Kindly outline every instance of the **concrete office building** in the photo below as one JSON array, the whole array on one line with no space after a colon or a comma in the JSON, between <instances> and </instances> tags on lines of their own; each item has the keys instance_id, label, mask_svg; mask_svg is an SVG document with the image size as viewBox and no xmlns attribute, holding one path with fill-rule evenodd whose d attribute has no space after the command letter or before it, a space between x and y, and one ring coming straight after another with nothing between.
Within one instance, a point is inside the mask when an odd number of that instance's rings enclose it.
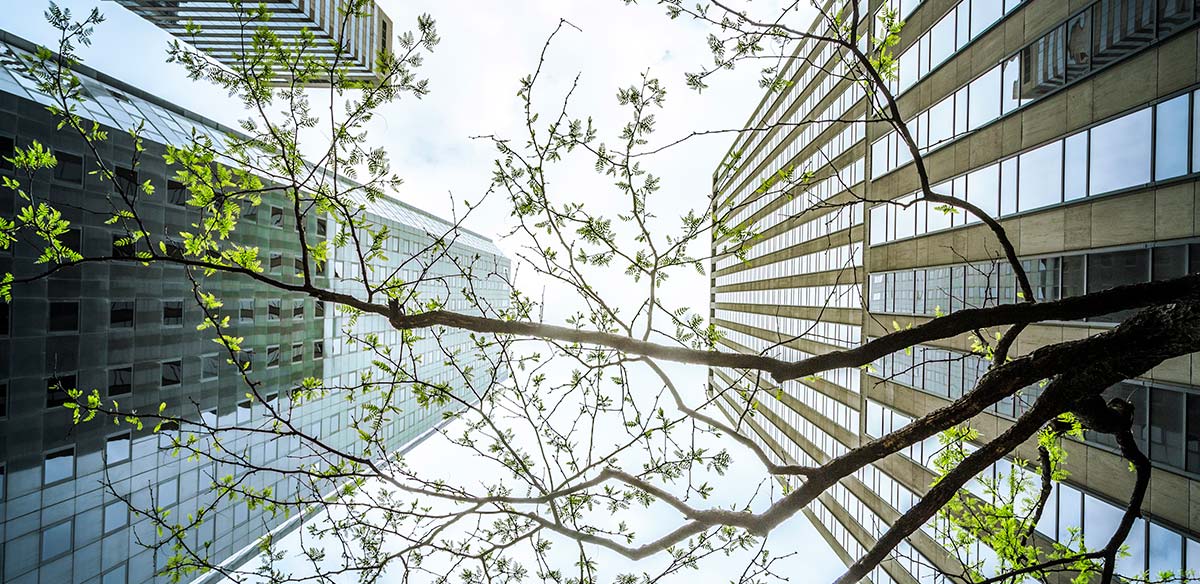
<instances>
[{"instance_id":1,"label":"concrete office building","mask_svg":"<svg viewBox=\"0 0 1200 584\"><path fill-rule=\"evenodd\" d=\"M350 79L371 81L377 79L376 65L378 53L391 53L395 31L391 20L373 1L368 3L362 14L346 16L347 0L271 0L244 5L241 11L235 10L228 0L113 0L182 41L201 50L216 60L227 65L239 63L239 55L247 52L242 43L245 34L252 33L260 26L266 26L286 44L299 42L304 30L315 37L315 45L305 54L330 59L336 57L336 46L344 47L340 57ZM254 22L244 28L248 11L264 4L272 16L266 23ZM200 34L193 35L187 32L188 23L200 26ZM275 80L282 84L288 80L281 77Z\"/></svg>"},{"instance_id":2,"label":"concrete office building","mask_svg":"<svg viewBox=\"0 0 1200 584\"><path fill-rule=\"evenodd\" d=\"M58 387L94 388L125 406L148 412L165 400L169 412L221 425L252 424L264 416L265 404L248 402L242 379L211 340L211 331L196 332L201 315L184 272L177 266L117 261L65 270L36 284L14 287L12 305L0 303L0 579L13 584L58 583L133 584L166 580L153 574L172 552L142 547L156 539L148 519L128 513L125 504L100 484L103 479L143 508L152 503L181 518L212 502L212 478L238 473L235 467L172 457L158 436L100 422L73 425ZM359 438L352 422L358 405L380 394L363 394L352 403L337 395L296 404L289 393L307 377L323 378L330 387L359 385L364 376L381 379L361 346L346 342L345 315L312 299L219 274L204 284L224 300L232 335L244 337L242 354L269 405L288 410L296 426L341 448L355 448ZM177 234L198 219L198 210L186 205L187 194L162 159L165 144L184 142L196 131L218 143L233 131L89 68L77 68L86 100L78 113L109 128L109 140L100 145L100 156L130 185L150 180L157 192L138 203L152 233ZM33 44L0 31L0 156L38 140L53 150L59 165L23 183L61 209L74 226L65 241L89 257L123 253L118 232L103 222L112 185L89 173L94 160L84 142L67 130L56 131L57 120L43 107L48 102L24 72L20 58L34 50ZM452 309L471 310L460 291L469 284L479 300L501 309L508 304L508 261L490 240L463 230L449 245L450 254L441 259L419 254L451 224L385 196L367 207L368 220L391 227L388 258L372 265L375 275L398 268L409 282L420 264L445 277L470 265L472 278L419 286L424 298L444 298ZM267 271L287 280L297 271L298 249L289 200L270 193L253 213L247 213L235 233L238 243L260 246ZM258 537L284 524L284 518L225 501L188 540L206 550L212 562L245 560ZM493 381L488 368L466 349L467 335L446 335L444 345L464 348L460 363L476 367L468 380L444 364L433 339L420 341L414 351L428 356L418 370L422 379L448 382L468 401L476 389ZM280 464L314 461L318 454L301 442L244 433L224 436L223 447L250 455L251 461ZM442 410L418 408L408 391L392 402L405 413L380 433L388 448L394 451L442 421ZM357 294L345 249L340 249L318 284ZM29 246L0 253L0 270L28 275L41 271ZM267 472L247 476L245 485L289 495L302 487L296 480ZM137 169L131 168L132 140L124 129L145 121L146 150ZM0 215L9 216L24 202L8 189L0 195ZM380 320L362 319L354 333L378 332L399 337ZM331 238L332 224L309 216L308 233ZM0 175L13 176L11 164L0 167Z\"/></svg>"},{"instance_id":3,"label":"concrete office building","mask_svg":"<svg viewBox=\"0 0 1200 584\"><path fill-rule=\"evenodd\" d=\"M924 153L935 190L964 197L1002 220L1042 301L1200 271L1200 83L1197 24L1200 8L1191 0L892 0L905 22L898 47L898 77L893 84L901 111ZM964 213L946 214L922 204L864 206L863 200L908 200L919 186L910 158L888 125L860 123L870 115L862 88L838 77L841 57L830 46L803 42L781 73L793 84L764 96L746 127L786 122L800 124L740 135L713 180L730 225L749 225L763 236L748 243L745 262L728 253L729 241L714 241L711 317L726 335L725 346L793 359L859 344L891 329L957 310L1017 301L1015 280L989 230ZM782 461L820 463L938 408L971 388L988 363L968 355L971 343L965 336L883 358L869 372L846 370L784 384L782 393L759 392L760 412L750 423L757 438ZM1106 390L1134 401L1139 442L1154 464L1152 483L1118 572L1128 574L1200 567L1200 355L1166 361L1147 375ZM936 437L861 470L815 501L805 512L846 563L857 559L931 484ZM1069 479L1057 486L1036 534L1043 546L1079 528L1089 548L1101 547L1113 532L1134 479L1107 437L1089 435L1085 441L1067 440ZM940 581L939 572L962 569L938 543L940 528L935 522L912 536L869 579L877 584ZM1048 323L1029 327L1016 342L1016 354L1103 331L1127 315L1113 314L1083 322ZM1037 393L1032 387L1016 401L1006 400L972 422L986 438L998 435ZM815 171L812 182L793 189L758 190L765 179L786 168ZM752 385L736 371L713 370L710 390ZM991 550L974 549L966 560L990 562ZM876 14L883 2L862 0L862 14ZM720 402L729 414L746 407L732 398ZM1007 461L989 472L1010 473ZM1031 447L1017 453L1036 460Z\"/></svg>"}]
</instances>

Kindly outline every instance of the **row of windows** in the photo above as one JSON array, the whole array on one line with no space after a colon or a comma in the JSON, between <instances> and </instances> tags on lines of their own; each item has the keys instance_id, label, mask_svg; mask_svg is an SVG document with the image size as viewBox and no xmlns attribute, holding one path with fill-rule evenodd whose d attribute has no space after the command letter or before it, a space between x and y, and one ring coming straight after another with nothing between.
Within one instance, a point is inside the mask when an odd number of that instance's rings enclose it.
<instances>
[{"instance_id":1,"label":"row of windows","mask_svg":"<svg viewBox=\"0 0 1200 584\"><path fill-rule=\"evenodd\" d=\"M833 247L814 252L715 277L715 283L717 287L793 276L797 274L809 274L826 271L851 269L862 265L862 242L856 242L851 244Z\"/></svg>"},{"instance_id":2,"label":"row of windows","mask_svg":"<svg viewBox=\"0 0 1200 584\"><path fill-rule=\"evenodd\" d=\"M1200 271L1200 243L1170 243L1127 249L1107 250L1023 260L1022 266L1028 277L1037 301L1053 301L1120 286L1175 278ZM1015 275L1007 262L990 261L963 265L916 269L870 274L870 312L935 316L967 308L980 308L1016 302L1018 298ZM1129 310L1087 319L1096 322L1116 322L1128 315Z\"/></svg>"},{"instance_id":3,"label":"row of windows","mask_svg":"<svg viewBox=\"0 0 1200 584\"><path fill-rule=\"evenodd\" d=\"M897 59L896 77L891 82L891 90L897 95L903 93L997 22L1006 14L1017 8L1022 0L962 0L904 52Z\"/></svg>"},{"instance_id":4,"label":"row of windows","mask_svg":"<svg viewBox=\"0 0 1200 584\"><path fill-rule=\"evenodd\" d=\"M831 43L821 43L814 40L807 40L799 43L792 57L786 60L786 65L778 78L792 81L771 107L761 107L746 126L751 129L775 125L795 102L800 94L808 90L819 74L823 76L820 84L797 108L789 119L789 123L798 123L806 120L811 112L833 89L841 80L840 76L827 73L842 68L840 53ZM783 129L772 132L745 132L737 138L718 182L718 192L730 187L729 181L738 174L736 170L757 168L781 141L787 132ZM732 157L734 152L746 153L757 150L757 155L744 162ZM734 200L734 206L743 201L749 192L743 189ZM767 134L772 134L772 141L768 146L759 148L759 144ZM803 68L803 73L795 80L791 79L799 68ZM837 63L829 63L835 56L839 57ZM814 57L808 54L815 50L820 50ZM783 166L780 160L777 169ZM788 159L795 156L794 151Z\"/></svg>"},{"instance_id":5,"label":"row of windows","mask_svg":"<svg viewBox=\"0 0 1200 584\"><path fill-rule=\"evenodd\" d=\"M1071 531L1077 529L1083 534L1084 544L1093 549L1103 546L1115 531L1123 513L1123 509L1077 489L1066 483L1055 483L1054 490L1037 527L1038 531L1053 540L1060 541L1071 537ZM1180 573L1183 568L1194 569L1200 566L1200 543L1159 524L1138 519L1125 544L1129 546L1130 556L1118 561L1118 570L1121 574L1134 575L1149 569L1152 575L1167 570ZM911 418L884 405L867 400L868 432L889 432L909 424ZM1041 483L1039 476L1002 458L980 474L998 482L1015 473L1033 489ZM965 486L975 496L986 499L990 497L976 477ZM944 542L945 528L935 524L933 538ZM992 550L978 549L976 554L987 563ZM976 448L968 443L965 448L970 452ZM931 465L925 465L932 471L937 472Z\"/></svg>"},{"instance_id":6,"label":"row of windows","mask_svg":"<svg viewBox=\"0 0 1200 584\"><path fill-rule=\"evenodd\" d=\"M908 125L923 153L933 150L1087 75L1093 70L1129 56L1155 40L1156 16L1161 38L1190 24L1194 20L1192 0L1100 0L935 105L915 116ZM910 162L913 158L894 130L872 144L872 178L877 178ZM1117 169L1106 169L1111 174Z\"/></svg>"},{"instance_id":7,"label":"row of windows","mask_svg":"<svg viewBox=\"0 0 1200 584\"><path fill-rule=\"evenodd\" d=\"M746 250L744 256L747 261L845 230L863 222L863 203L853 203L849 208L839 207L832 212L813 219L766 239L755 239ZM762 218L750 229L755 233L763 233L780 222L788 220L794 216L781 209ZM743 261L731 253L717 260L715 269L720 270L736 265Z\"/></svg>"},{"instance_id":8,"label":"row of windows","mask_svg":"<svg viewBox=\"0 0 1200 584\"><path fill-rule=\"evenodd\" d=\"M46 408L59 408L70 399L66 391L77 387L77 376L73 373L59 373L46 379ZM266 347L265 364L267 369L277 368L283 363L299 364L305 361L305 342L296 342L282 349L278 344ZM132 393L134 386L132 364L107 369L106 392L108 396L120 396ZM164 389L179 386L182 381L183 358L163 361L159 363L160 374L157 388ZM221 366L229 360L220 354L213 353L200 356L200 381L212 381L218 378ZM239 363L246 363L246 371L253 371L254 348L243 348L239 355ZM325 357L324 340L312 341L312 360L319 360ZM0 417L6 414L5 398L0 397ZM6 393L7 386L0 383L0 393Z\"/></svg>"},{"instance_id":9,"label":"row of windows","mask_svg":"<svg viewBox=\"0 0 1200 584\"><path fill-rule=\"evenodd\" d=\"M762 354L786 361L798 361L812 357L812 354L773 342L766 341L758 337L718 326L717 329L723 340L728 340L741 346L752 352ZM835 368L817 373L815 376L855 393L860 391L861 377L858 369L850 368Z\"/></svg>"},{"instance_id":10,"label":"row of windows","mask_svg":"<svg viewBox=\"0 0 1200 584\"><path fill-rule=\"evenodd\" d=\"M1192 113L1200 104L1195 93L1189 93L1128 114L934 186L933 191L967 200L993 217L1001 217L1177 177L1200 170L1200 148L1190 149L1200 131L1200 117ZM944 212L910 195L895 202L911 204L906 208L889 204L872 207L870 215L870 243L876 245L978 222L979 218L963 213Z\"/></svg>"},{"instance_id":11,"label":"row of windows","mask_svg":"<svg viewBox=\"0 0 1200 584\"><path fill-rule=\"evenodd\" d=\"M78 332L80 328L80 302L76 300L55 300L48 303L47 331L52 332ZM145 300L114 300L109 303L109 329L136 328L137 302L148 302ZM165 327L181 327L184 323L184 300L161 300L161 324ZM238 320L243 323L254 322L256 315L255 300L251 299L239 299ZM279 299L268 299L266 303L267 321L280 321L283 315L284 300ZM293 319L300 320L305 318L307 299L297 298L289 301L289 316ZM324 301L313 301L315 318L323 318L326 311ZM0 328L0 335L8 334L7 317Z\"/></svg>"},{"instance_id":12,"label":"row of windows","mask_svg":"<svg viewBox=\"0 0 1200 584\"><path fill-rule=\"evenodd\" d=\"M1175 469L1200 474L1200 423L1191 423L1186 420L1200 420L1200 396L1186 389L1155 382L1131 380L1119 383L1105 390L1104 395L1107 399L1119 397L1134 404L1134 433L1136 441L1153 462ZM917 345L911 351L902 351L880 358L873 363L872 375L940 397L955 400L974 387L990 365L982 356ZM991 406L988 410L1010 419L1018 417L1026 411L1040 393L1041 387L1035 384ZM1116 451L1116 445L1111 436L1089 432L1086 436L1087 443ZM868 422L868 433L875 427Z\"/></svg>"},{"instance_id":13,"label":"row of windows","mask_svg":"<svg viewBox=\"0 0 1200 584\"><path fill-rule=\"evenodd\" d=\"M831 168L831 174L826 178L809 182L807 187L783 198L787 201L775 211L764 216L755 225L754 232L759 233L791 217L798 217L821 202L850 189L862 182L865 178L865 158L860 158L839 168ZM726 224L730 226L737 226L765 208L779 201L779 196L768 197L764 196L743 205Z\"/></svg>"},{"instance_id":14,"label":"row of windows","mask_svg":"<svg viewBox=\"0 0 1200 584\"><path fill-rule=\"evenodd\" d=\"M789 428L802 436L818 449L821 456L820 461L827 461L845 454L849 450L846 445L798 412L784 404L770 389L746 394L751 396L757 405L757 409L772 414L765 420L759 420L774 441L791 449L794 443L782 432L781 427ZM753 389L755 384L733 371L737 377L725 379L726 383L748 392ZM741 382L733 383L732 379L741 379ZM726 374L722 371L718 371L721 378Z\"/></svg>"},{"instance_id":15,"label":"row of windows","mask_svg":"<svg viewBox=\"0 0 1200 584\"><path fill-rule=\"evenodd\" d=\"M714 315L716 319L769 331L789 340L796 339L803 339L835 346L847 348L858 346L861 342L861 326L773 315L732 311L724 309L716 309Z\"/></svg>"},{"instance_id":16,"label":"row of windows","mask_svg":"<svg viewBox=\"0 0 1200 584\"><path fill-rule=\"evenodd\" d=\"M859 415L858 410L810 386L795 380L787 380L778 389L853 434L859 434ZM748 373L730 368L712 368L720 374L720 379L728 386L739 386L746 391L756 386L769 393L776 391L775 387L769 386L764 379L753 377Z\"/></svg>"},{"instance_id":17,"label":"row of windows","mask_svg":"<svg viewBox=\"0 0 1200 584\"><path fill-rule=\"evenodd\" d=\"M774 289L714 293L716 303L806 307L857 308L861 306L862 293L860 284L836 284Z\"/></svg>"}]
</instances>

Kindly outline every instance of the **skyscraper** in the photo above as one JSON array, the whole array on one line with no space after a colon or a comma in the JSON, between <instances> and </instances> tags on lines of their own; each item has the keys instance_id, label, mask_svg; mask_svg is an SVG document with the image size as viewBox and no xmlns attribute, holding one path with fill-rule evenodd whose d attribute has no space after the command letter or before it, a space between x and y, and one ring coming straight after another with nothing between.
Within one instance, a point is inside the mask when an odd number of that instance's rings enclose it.
<instances>
[{"instance_id":1,"label":"skyscraper","mask_svg":"<svg viewBox=\"0 0 1200 584\"><path fill-rule=\"evenodd\" d=\"M1200 142L1197 6L1192 0L901 0L890 2L905 22L895 51L899 67L891 88L924 156L935 191L963 197L1001 220L1014 242L1039 300L1052 300L1127 284L1200 272ZM859 344L901 326L959 310L1018 301L1015 279L991 233L967 213L946 213L922 202L905 207L865 201L911 201L919 184L905 147L887 124L872 124L863 87L841 76L843 55L828 44L804 42L781 69L781 78L793 83L765 95L745 127L777 129L742 133L714 175L714 190L730 225L750 226L762 236L745 244L746 261L732 255L730 240L713 241L711 318L725 334L726 347L794 359ZM824 462L948 403L972 388L987 366L964 336L881 358L869 371L839 370L756 394L761 410L749 422L758 440L782 460L799 463ZM1127 574L1200 568L1200 355L1167 360L1143 377L1108 388L1105 395L1133 401L1138 442L1154 463L1151 486L1117 572ZM858 558L931 485L937 437L862 469L819 498L804 512L847 564ZM1037 531L1039 545L1065 540L1077 528L1091 549L1108 542L1134 481L1108 436L1088 436L1085 441L1066 440L1068 478L1056 487ZM874 583L939 581L939 572L962 569L944 550L936 522L915 533L869 577ZM1113 314L1081 321L1033 325L1017 340L1016 354L1105 330L1127 315ZM994 436L1022 413L1037 392L1036 386L973 420L984 436ZM759 187L785 169L815 172L810 182L792 189ZM738 371L713 370L710 390L754 384ZM884 2L859 2L869 31ZM966 560L989 562L995 553L977 544ZM747 407L731 396L719 403L731 414ZM1012 473L1006 461L987 472ZM824 6L835 13L847 4L839 0ZM822 34L826 21L818 19L810 31ZM1035 460L1029 447L1017 453Z\"/></svg>"},{"instance_id":2,"label":"skyscraper","mask_svg":"<svg viewBox=\"0 0 1200 584\"><path fill-rule=\"evenodd\" d=\"M304 54L333 60L336 55L341 59L349 78L369 81L377 78L376 65L379 52L391 53L394 31L391 20L373 1L368 1L360 14L348 14L349 0L270 0L263 3L272 16L265 22L251 20L249 12L259 7L259 2L246 4L239 10L224 0L113 0L177 38L227 65L239 63L240 55L251 52L244 45L258 27L265 26L287 45L295 46L305 31L313 35L316 44ZM194 35L188 32L188 24L200 26L200 32ZM275 82L286 83L287 78L279 77ZM342 50L339 56L336 48L340 46Z\"/></svg>"},{"instance_id":3,"label":"skyscraper","mask_svg":"<svg viewBox=\"0 0 1200 584\"><path fill-rule=\"evenodd\" d=\"M348 315L313 299L220 274L205 280L205 287L223 299L232 334L244 338L239 359L250 363L251 376L261 383L263 402L247 400L245 384L208 332L196 332L201 314L181 266L118 261L73 267L32 285L14 287L12 304L0 304L0 569L4 583L151 583L171 552L142 547L157 540L149 519L129 513L122 496L139 506L171 508L173 517L184 517L213 502L215 478L239 472L235 466L171 456L169 435L189 428L165 429L166 437L103 423L72 424L61 387L94 388L128 408L150 411L166 401L169 413L223 427L256 423L270 406L286 413L298 428L339 448L354 449L359 439L353 424L356 408L380 395L361 393L351 402L335 390L380 377L363 345L347 339ZM215 146L236 132L82 65L75 70L84 88L80 116L99 122L110 132L99 153L120 180L135 185L150 181L156 193L138 203L150 231L169 235L185 230L200 217L162 157L166 144L183 144L194 132L212 137ZM86 143L72 132L56 130L58 120L43 107L49 102L25 72L21 58L36 49L32 43L0 31L0 157L38 141L53 151L59 164L25 184L34 195L60 207L73 226L65 241L89 257L128 254L120 232L103 222L112 185L90 172L94 160ZM397 271L406 282L417 282L421 271L437 276L437 282L418 285L423 298L441 298L454 310L472 311L461 290L469 286L479 302L502 310L508 303L508 261L492 241L386 196L366 204L367 221L390 227L386 257L368 266L379 273ZM286 280L298 271L299 249L289 200L280 193L268 193L259 207L247 207L235 234L238 243L260 246L266 272ZM189 540L215 563L248 557L245 550L267 531L285 525L285 517L224 500ZM465 401L474 399L469 386L493 382L489 369L467 350L459 358L471 379L434 356L441 347L431 338L417 342L412 351L430 356L418 370L423 380L448 382ZM269 464L294 464L318 456L310 445L289 437L267 439L264 434L232 433L223 437L223 446ZM419 408L410 392L401 390L391 403L404 413L379 432L384 445L393 452L442 421L443 408ZM350 279L361 273L348 248L335 248L325 273L317 275L318 285L358 294ZM0 270L29 275L42 271L32 247L19 245L0 254ZM271 473L250 473L245 485L286 495L301 489L300 480ZM381 316L360 319L353 334L379 333L382 341L398 345L399 335ZM335 393L319 399L297 401L290 392L308 377L322 379ZM145 122L145 149L136 168L130 164L135 145L124 129ZM332 240L335 222L309 215L308 233ZM0 196L0 215L10 217L25 201L8 188ZM442 347L467 347L470 335L454 331L441 338ZM445 253L430 253L433 242L446 232ZM0 165L0 175L13 176L12 164Z\"/></svg>"}]
</instances>

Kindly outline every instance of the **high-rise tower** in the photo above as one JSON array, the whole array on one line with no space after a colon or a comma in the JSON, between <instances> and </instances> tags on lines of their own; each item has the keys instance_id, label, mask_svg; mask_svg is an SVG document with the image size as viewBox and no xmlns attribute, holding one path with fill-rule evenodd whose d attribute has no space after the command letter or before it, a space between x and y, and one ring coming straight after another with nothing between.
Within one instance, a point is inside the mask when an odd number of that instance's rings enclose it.
<instances>
[{"instance_id":1,"label":"high-rise tower","mask_svg":"<svg viewBox=\"0 0 1200 584\"><path fill-rule=\"evenodd\" d=\"M928 165L935 191L963 197L1002 221L1040 300L1053 300L1121 285L1200 272L1200 75L1197 70L1199 8L1193 0L899 0L891 3L905 22L896 48L898 75L891 87ZM863 87L838 75L843 55L826 43L801 44L780 74L792 83L765 96L745 127L776 129L743 132L714 176L714 190L729 207L727 224L749 226L762 236L747 243L745 262L728 252L729 241L714 241L711 318L726 333L726 347L794 359L859 344L899 327L965 308L1017 302L1015 278L988 229L966 213L946 213L922 202L906 206L862 202L913 199L919 183L906 149L887 124L872 123ZM888 356L868 371L840 370L757 394L761 410L751 423L761 443L790 463L822 462L918 418L969 391L987 366L964 336ZM1118 570L1124 574L1200 569L1200 355L1167 360L1144 376L1106 390L1134 402L1137 439L1154 464L1150 489ZM854 561L930 487L935 438L865 468L820 497L805 512L845 561ZM1089 435L1085 441L1067 440L1069 479L1056 486L1036 534L1044 546L1080 529L1089 548L1100 547L1113 534L1134 478L1108 438ZM870 576L874 583L936 581L941 570L956 571L932 527L917 532ZM1114 314L1082 321L1037 324L1018 337L1015 354L1106 330L1127 315ZM995 436L1019 416L1037 388L1030 388L1020 400L1005 400L972 422L987 436ZM815 172L811 181L794 189L760 188L768 178L787 168ZM713 370L712 390L750 383L731 370ZM884 2L863 0L861 13L877 15ZM987 560L991 551L978 546L972 558ZM847 4L840 0L825 7L835 13ZM1008 473L1006 462L987 472ZM730 412L745 405L726 400ZM1027 447L1019 455L1037 459Z\"/></svg>"}]
</instances>

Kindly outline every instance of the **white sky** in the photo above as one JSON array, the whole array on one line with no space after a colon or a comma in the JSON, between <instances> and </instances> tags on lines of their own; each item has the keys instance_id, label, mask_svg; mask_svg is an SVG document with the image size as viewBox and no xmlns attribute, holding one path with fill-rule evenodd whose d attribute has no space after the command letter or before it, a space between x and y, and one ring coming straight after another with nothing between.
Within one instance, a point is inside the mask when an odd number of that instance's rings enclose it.
<instances>
[{"instance_id":1,"label":"white sky","mask_svg":"<svg viewBox=\"0 0 1200 584\"><path fill-rule=\"evenodd\" d=\"M398 196L405 201L445 217L450 215L450 196L475 202L489 185L494 150L488 141L469 139L472 135L492 134L519 137L523 129L516 81L534 69L545 39L562 17L583 30L565 29L550 51L542 85L536 90L540 105L554 108L577 73L581 75L571 110L577 117L593 116L603 139L612 143L626 118L614 99L617 88L635 83L647 68L667 86L666 110L658 111L657 142L673 141L693 130L740 128L762 96L753 66L718 75L702 95L686 88L682 75L711 61L704 38L710 29L683 19L671 21L653 1L628 7L620 0L496 0L492 1L380 0L399 32L411 27L418 13L429 12L436 18L442 42L421 72L430 79L432 93L420 102L406 98L382 109L375 122L371 142L388 150L395 170L407 181ZM62 0L79 17L95 5L109 18L96 32L93 46L80 51L85 63L123 81L232 127L243 114L237 104L215 87L189 81L180 67L163 63L169 36L111 1ZM692 140L644 161L664 182L651 207L671 226L689 208L704 208L713 170L733 139L733 134ZM774 553L798 552L783 572L793 583L829 582L844 568L804 518L796 517L772 537ZM596 174L584 159L556 168L550 178L558 196L588 201L594 208L614 210L626 203L607 178ZM52 45L56 39L42 16L43 0L7 0L0 12L0 28L39 43ZM749 453L727 440L736 462L735 471L716 484L718 501L744 500L758 485L764 473ZM707 314L708 279L694 274L674 280L664 293L675 306L689 306ZM506 202L496 198L466 226L494 238L513 227ZM414 453L413 460L462 479L463 462L446 453L444 445L428 443ZM703 565L699 582L726 581L740 572L740 564L716 557ZM704 385L703 369L671 368L685 392L698 397ZM631 282L616 279L606 291L617 299L639 297ZM565 299L547 306L546 320L556 321L578 306ZM677 526L678 516L655 512L641 519L664 530ZM611 573L639 570L610 555L602 557ZM520 285L536 297L544 284L524 271ZM751 9L769 14L775 0L756 0ZM515 251L515 242L497 241L505 251Z\"/></svg>"}]
</instances>

